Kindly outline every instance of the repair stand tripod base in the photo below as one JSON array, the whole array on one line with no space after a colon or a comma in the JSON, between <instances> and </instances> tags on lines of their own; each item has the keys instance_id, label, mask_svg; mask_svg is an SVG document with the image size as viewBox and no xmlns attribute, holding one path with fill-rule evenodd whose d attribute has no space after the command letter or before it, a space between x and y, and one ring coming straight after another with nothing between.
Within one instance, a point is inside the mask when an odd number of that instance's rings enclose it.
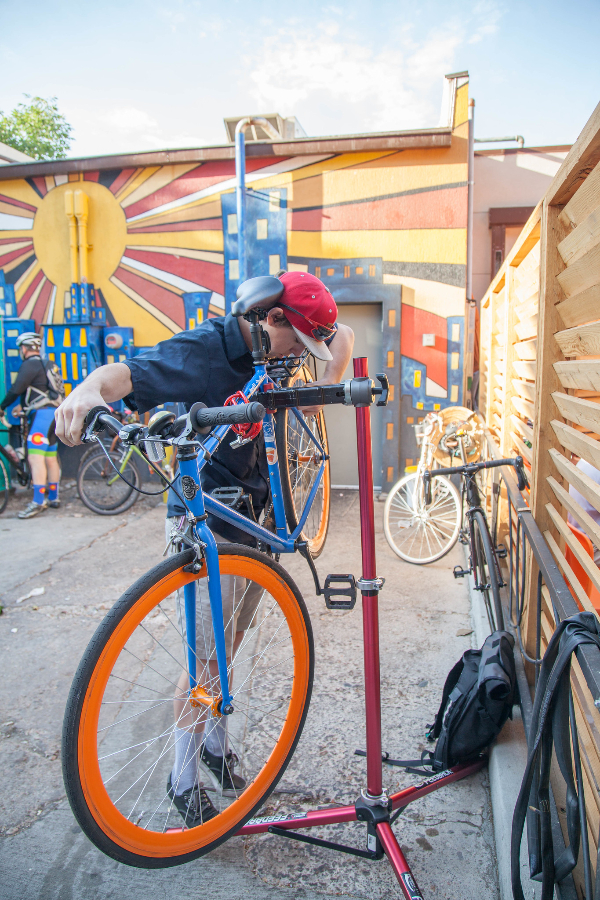
<instances>
[{"instance_id":1,"label":"repair stand tripod base","mask_svg":"<svg viewBox=\"0 0 600 900\"><path fill-rule=\"evenodd\" d=\"M356 410L362 561L362 578L356 583L362 594L366 723L366 742L367 784L362 796L351 806L342 806L290 816L267 816L252 819L238 831L237 835L268 833L367 859L380 860L385 855L393 869L406 900L423 900L407 861L391 828L392 823L408 804L440 788L475 773L485 765L485 759L443 771L388 797L383 790L382 774L380 675L378 605L378 594L382 584L376 575L376 565L370 408L358 406ZM367 849L363 850L294 832L309 828L362 820L367 826ZM367 359L358 357L354 362L355 378L368 377Z\"/></svg>"}]
</instances>

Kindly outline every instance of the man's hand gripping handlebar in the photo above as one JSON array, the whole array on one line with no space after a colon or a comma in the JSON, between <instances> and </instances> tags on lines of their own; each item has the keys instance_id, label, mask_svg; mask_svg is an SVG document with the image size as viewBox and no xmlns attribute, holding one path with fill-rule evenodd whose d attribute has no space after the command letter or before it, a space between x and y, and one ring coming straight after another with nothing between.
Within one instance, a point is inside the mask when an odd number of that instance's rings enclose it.
<instances>
[{"instance_id":1,"label":"man's hand gripping handlebar","mask_svg":"<svg viewBox=\"0 0 600 900\"><path fill-rule=\"evenodd\" d=\"M454 474L459 474L471 477L481 470L501 467L506 466L512 466L517 474L518 486L519 492L529 487L529 484L525 470L523 458L520 455L515 458L507 458L482 462L472 463L461 466L439 469L431 471L427 471L423 472L424 497L426 505L430 505L432 501L432 495L431 484L432 478L441 475L446 476Z\"/></svg>"},{"instance_id":2,"label":"man's hand gripping handlebar","mask_svg":"<svg viewBox=\"0 0 600 900\"><path fill-rule=\"evenodd\" d=\"M200 402L193 405L189 413L178 418L172 413L164 410L153 417L148 427L137 424L124 425L108 413L105 407L98 406L89 411L84 420L84 429L81 442L86 443L96 440L99 433L105 430L113 435L117 435L124 443L137 444L141 440L166 440L185 434L206 434L216 426L259 422L264 418L265 408L261 403L255 401L233 406L209 408Z\"/></svg>"}]
</instances>

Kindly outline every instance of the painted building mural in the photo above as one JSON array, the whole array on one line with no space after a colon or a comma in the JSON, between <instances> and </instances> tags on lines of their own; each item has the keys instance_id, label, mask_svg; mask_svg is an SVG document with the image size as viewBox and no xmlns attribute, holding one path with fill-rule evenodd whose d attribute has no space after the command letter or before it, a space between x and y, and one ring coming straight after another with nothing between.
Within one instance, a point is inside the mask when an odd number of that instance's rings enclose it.
<instances>
[{"instance_id":1,"label":"painted building mural","mask_svg":"<svg viewBox=\"0 0 600 900\"><path fill-rule=\"evenodd\" d=\"M381 303L384 357L395 394L384 430L395 449L384 455L384 485L412 463L416 450L410 425L428 410L462 402L467 204L467 77L454 78L450 145L307 154L301 142L288 142L281 156L247 157L247 232L249 276L276 272L280 268L310 271L323 279L341 304ZM64 326L103 328L107 334L93 339L104 362L111 348L131 354L229 309L239 282L234 159L209 158L212 147L203 149L203 160L155 165L135 165L146 153L119 167L95 166L91 159L67 172L69 161L43 164L44 174L27 175L27 165L19 165L19 178L11 175L14 166L0 166L0 311L6 318L34 319L36 327L56 325L52 339L64 339ZM69 370L65 380L74 385L82 378ZM41 164L28 164L37 173Z\"/></svg>"}]
</instances>

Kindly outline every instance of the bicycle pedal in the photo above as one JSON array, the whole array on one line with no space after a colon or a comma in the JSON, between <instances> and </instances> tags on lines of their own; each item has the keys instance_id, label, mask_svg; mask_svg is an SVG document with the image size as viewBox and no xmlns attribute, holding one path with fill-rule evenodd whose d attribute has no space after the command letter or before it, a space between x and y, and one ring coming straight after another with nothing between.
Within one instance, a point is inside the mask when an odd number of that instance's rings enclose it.
<instances>
[{"instance_id":1,"label":"bicycle pedal","mask_svg":"<svg viewBox=\"0 0 600 900\"><path fill-rule=\"evenodd\" d=\"M357 594L355 577L351 574L331 574L326 577L322 592L325 598L326 609L336 610L352 610L356 603L356 598ZM344 597L344 600L336 600L335 597Z\"/></svg>"},{"instance_id":2,"label":"bicycle pedal","mask_svg":"<svg viewBox=\"0 0 600 900\"><path fill-rule=\"evenodd\" d=\"M224 505L232 509L238 510L243 500L243 489L238 486L221 486L211 490L211 496Z\"/></svg>"},{"instance_id":3,"label":"bicycle pedal","mask_svg":"<svg viewBox=\"0 0 600 900\"><path fill-rule=\"evenodd\" d=\"M507 558L508 552L506 547L504 546L497 546L495 549L496 554L497 558L502 559L503 559Z\"/></svg>"},{"instance_id":4,"label":"bicycle pedal","mask_svg":"<svg viewBox=\"0 0 600 900\"><path fill-rule=\"evenodd\" d=\"M455 578L461 578L465 576L470 574L470 570L465 570L461 568L463 567L456 565L453 570L453 574Z\"/></svg>"}]
</instances>

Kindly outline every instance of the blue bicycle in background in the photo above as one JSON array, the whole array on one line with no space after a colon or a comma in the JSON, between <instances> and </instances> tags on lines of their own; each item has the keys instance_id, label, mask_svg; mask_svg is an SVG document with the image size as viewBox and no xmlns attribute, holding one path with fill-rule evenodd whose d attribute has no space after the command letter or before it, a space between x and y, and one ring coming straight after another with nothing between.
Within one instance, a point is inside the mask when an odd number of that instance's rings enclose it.
<instances>
[{"instance_id":1,"label":"blue bicycle in background","mask_svg":"<svg viewBox=\"0 0 600 900\"><path fill-rule=\"evenodd\" d=\"M104 619L85 652L72 685L65 716L62 759L66 790L75 815L84 832L104 853L126 864L148 868L178 865L214 849L249 821L278 783L297 745L307 713L313 680L314 652L310 619L300 591L278 560L279 554L301 552L311 568L317 594L324 594L328 608L352 608L357 598L353 575L329 575L322 588L313 561L324 545L329 517L329 457L323 413L307 421L298 408L338 403L359 407L387 403L387 380L378 375L379 387L367 376L328 386L311 385L306 360L267 362L267 337L261 326L262 310L253 307L278 296L251 282L232 310L250 323L255 373L241 394L224 407L209 409L199 402L180 418L165 410L156 414L147 427L137 424L122 425L100 406L87 414L84 440L93 440L105 429L144 450L149 459L159 460L166 444L175 450L181 479L174 488L187 512L170 532L171 554L129 588ZM262 425L272 494L261 524L254 519L250 504L240 488L220 488L204 495L199 473L234 428L239 442L254 439ZM177 811L171 775L175 743L185 734L191 758L211 728L223 736L221 773L204 766L194 817ZM217 541L205 521L209 512L256 538L257 548Z\"/></svg>"}]
</instances>

